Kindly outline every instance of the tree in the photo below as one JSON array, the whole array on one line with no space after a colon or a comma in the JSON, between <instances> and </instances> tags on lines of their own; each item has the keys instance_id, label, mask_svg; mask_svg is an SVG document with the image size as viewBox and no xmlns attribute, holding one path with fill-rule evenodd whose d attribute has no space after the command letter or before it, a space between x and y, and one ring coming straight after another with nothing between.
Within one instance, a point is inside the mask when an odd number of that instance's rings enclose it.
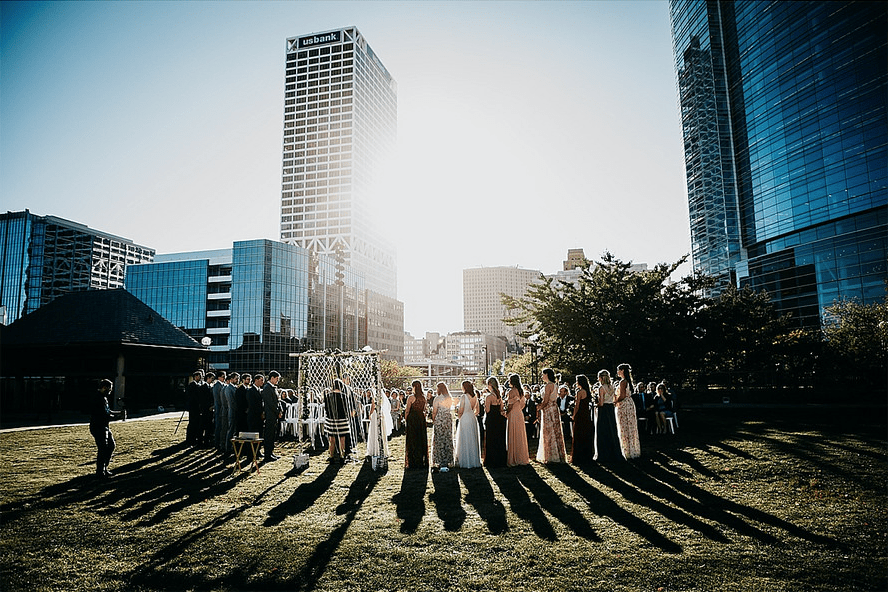
<instances>
[{"instance_id":1,"label":"tree","mask_svg":"<svg viewBox=\"0 0 888 592\"><path fill-rule=\"evenodd\" d=\"M840 300L825 309L823 330L827 348L834 366L836 376L848 377L856 384L869 387L874 386L884 391L886 384L886 368L888 362L888 302L884 301L877 303L865 305L853 300Z\"/></svg>"},{"instance_id":2,"label":"tree","mask_svg":"<svg viewBox=\"0 0 888 592\"><path fill-rule=\"evenodd\" d=\"M710 374L723 374L729 377L728 384L734 383L732 377L737 377L745 383L750 376L773 378L773 371L778 361L777 347L789 330L789 316L780 314L771 301L770 295L766 292L757 292L748 287L740 289L730 285L718 297L707 302L706 306L699 311L699 322L702 332L704 371Z\"/></svg>"},{"instance_id":3,"label":"tree","mask_svg":"<svg viewBox=\"0 0 888 592\"><path fill-rule=\"evenodd\" d=\"M658 375L675 368L679 360L686 358L696 331L696 314L703 304L701 289L710 281L701 276L690 276L675 284L669 284L669 277L687 258L671 264L658 264L651 270L633 271L631 262L623 262L608 252L597 265L587 265L576 284L562 283L543 278L539 284L531 285L522 298L502 297L503 303L515 315L506 321L513 325L528 323L530 329L522 333L523 338L538 333L544 361L552 366L562 368L567 374L592 373L601 368L612 368L625 361L642 368L645 374Z\"/></svg>"},{"instance_id":4,"label":"tree","mask_svg":"<svg viewBox=\"0 0 888 592\"><path fill-rule=\"evenodd\" d=\"M395 360L387 359L380 359L379 363L383 381L383 387L388 388L406 389L408 386L406 378L418 375L417 369L412 367L399 365Z\"/></svg>"}]
</instances>

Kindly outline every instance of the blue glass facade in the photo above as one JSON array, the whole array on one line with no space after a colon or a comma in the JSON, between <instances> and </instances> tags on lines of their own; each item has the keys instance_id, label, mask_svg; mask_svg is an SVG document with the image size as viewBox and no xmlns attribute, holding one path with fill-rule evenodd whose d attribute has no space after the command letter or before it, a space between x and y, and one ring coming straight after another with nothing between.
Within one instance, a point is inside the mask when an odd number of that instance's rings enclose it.
<instances>
[{"instance_id":1,"label":"blue glass facade","mask_svg":"<svg viewBox=\"0 0 888 592\"><path fill-rule=\"evenodd\" d=\"M123 287L127 265L151 261L155 250L136 245L128 240L91 229L81 224L50 216L38 216L26 211L0 213L0 306L6 307L6 322L10 323L48 303L60 295L71 292L99 289L114 289Z\"/></svg>"},{"instance_id":2,"label":"blue glass facade","mask_svg":"<svg viewBox=\"0 0 888 592\"><path fill-rule=\"evenodd\" d=\"M207 299L209 260L205 259L177 261L132 266L128 271L126 279L126 289L170 322L199 340L205 335L207 320Z\"/></svg>"},{"instance_id":3,"label":"blue glass facade","mask_svg":"<svg viewBox=\"0 0 888 592\"><path fill-rule=\"evenodd\" d=\"M841 296L870 303L885 297L888 208L888 49L886 3L856 2L671 1L674 48L685 148L694 267L719 278L721 287L730 283L768 290L782 309L793 312L800 323L818 323L821 309Z\"/></svg>"},{"instance_id":4,"label":"blue glass facade","mask_svg":"<svg viewBox=\"0 0 888 592\"><path fill-rule=\"evenodd\" d=\"M197 339L211 337L209 362L214 368L253 371L276 369L282 372L295 371L296 361L289 353L337 348L344 351L359 349L367 344L367 308L363 277L331 258L315 254L297 246L269 240L236 241L231 250L210 251L158 256L158 263L130 267L125 287L167 319Z\"/></svg>"}]
</instances>

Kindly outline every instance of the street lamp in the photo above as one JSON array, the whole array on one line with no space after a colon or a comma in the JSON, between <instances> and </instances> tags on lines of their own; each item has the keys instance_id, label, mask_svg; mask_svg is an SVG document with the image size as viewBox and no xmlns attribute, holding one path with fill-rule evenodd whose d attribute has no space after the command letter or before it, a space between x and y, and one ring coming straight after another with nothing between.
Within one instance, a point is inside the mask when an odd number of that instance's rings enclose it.
<instances>
[{"instance_id":1,"label":"street lamp","mask_svg":"<svg viewBox=\"0 0 888 592\"><path fill-rule=\"evenodd\" d=\"M209 348L212 343L212 339L208 336L204 336L200 342L203 346ZM209 365L208 358L209 354L204 358L204 370L209 370Z\"/></svg>"}]
</instances>

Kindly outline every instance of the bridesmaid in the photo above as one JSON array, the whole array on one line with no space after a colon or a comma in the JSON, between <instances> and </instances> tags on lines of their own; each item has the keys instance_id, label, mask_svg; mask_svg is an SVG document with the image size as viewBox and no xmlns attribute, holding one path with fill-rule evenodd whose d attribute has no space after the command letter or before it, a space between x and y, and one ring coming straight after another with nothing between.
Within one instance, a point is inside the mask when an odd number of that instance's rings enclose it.
<instances>
[{"instance_id":1,"label":"bridesmaid","mask_svg":"<svg viewBox=\"0 0 888 592\"><path fill-rule=\"evenodd\" d=\"M631 367L627 364L620 364L617 368L617 374L620 378L615 397L615 402L618 432L622 454L627 459L640 458L641 450L637 424L636 408L632 399L633 385L631 374Z\"/></svg>"},{"instance_id":2,"label":"bridesmaid","mask_svg":"<svg viewBox=\"0 0 888 592\"><path fill-rule=\"evenodd\" d=\"M499 384L496 377L491 376L487 381L489 392L484 401L485 419L484 460L484 466L490 468L505 467L507 459L506 442L506 419L502 409L502 401Z\"/></svg>"},{"instance_id":3,"label":"bridesmaid","mask_svg":"<svg viewBox=\"0 0 888 592\"><path fill-rule=\"evenodd\" d=\"M544 385L542 400L538 408L541 422L539 443L536 460L545 463L566 462L566 451L556 388L556 377L554 371L550 368L543 368L542 375Z\"/></svg>"},{"instance_id":4,"label":"bridesmaid","mask_svg":"<svg viewBox=\"0 0 888 592\"><path fill-rule=\"evenodd\" d=\"M420 381L416 380L412 384L413 392L407 399L405 403L405 422L406 426L405 445L406 450L405 469L429 469L426 412L426 401Z\"/></svg>"},{"instance_id":5,"label":"bridesmaid","mask_svg":"<svg viewBox=\"0 0 888 592\"><path fill-rule=\"evenodd\" d=\"M438 382L437 387L437 394L433 401L432 409L433 429L432 459L433 471L438 470L442 472L449 472L449 466L454 462L453 427L451 409L453 402L452 398L444 382Z\"/></svg>"},{"instance_id":6,"label":"bridesmaid","mask_svg":"<svg viewBox=\"0 0 888 592\"><path fill-rule=\"evenodd\" d=\"M623 459L621 451L619 437L617 432L614 402L614 387L611 381L610 373L606 370L601 370L598 375L599 382L598 391L598 405L596 410L595 429L595 460L599 462L609 462Z\"/></svg>"},{"instance_id":7,"label":"bridesmaid","mask_svg":"<svg viewBox=\"0 0 888 592\"><path fill-rule=\"evenodd\" d=\"M476 417L478 413L479 406L474 385L471 381L466 380L462 382L463 394L459 399L458 410L459 421L457 426L455 464L461 468L476 468L481 467L480 443L480 432Z\"/></svg>"},{"instance_id":8,"label":"bridesmaid","mask_svg":"<svg viewBox=\"0 0 888 592\"><path fill-rule=\"evenodd\" d=\"M519 375L513 373L509 378L510 390L507 396L507 404L508 408L507 417L507 462L508 466L526 465L530 463L523 413L523 409L525 398Z\"/></svg>"},{"instance_id":9,"label":"bridesmaid","mask_svg":"<svg viewBox=\"0 0 888 592\"><path fill-rule=\"evenodd\" d=\"M594 425L592 421L591 394L588 378L584 375L577 375L576 379L575 408L573 419L574 423L573 446L571 456L571 464L585 464L591 462L594 457Z\"/></svg>"}]
</instances>

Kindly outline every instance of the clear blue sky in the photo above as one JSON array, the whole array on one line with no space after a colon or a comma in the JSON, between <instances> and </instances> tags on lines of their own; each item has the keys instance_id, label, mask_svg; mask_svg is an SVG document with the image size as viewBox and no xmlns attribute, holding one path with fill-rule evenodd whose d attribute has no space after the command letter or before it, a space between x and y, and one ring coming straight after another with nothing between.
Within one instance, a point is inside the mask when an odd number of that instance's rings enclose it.
<instances>
[{"instance_id":1,"label":"clear blue sky","mask_svg":"<svg viewBox=\"0 0 888 592\"><path fill-rule=\"evenodd\" d=\"M553 273L572 247L595 259L608 249L622 259L651 264L678 259L690 250L681 133L677 104L667 1L648 2L0 2L0 209L58 216L134 240L161 253L229 247L234 240L279 237L284 59L286 37L356 24L398 83L399 149L393 191L377 208L379 226L399 248L399 297L405 304L405 329L415 334L462 330L462 268L511 264Z\"/></svg>"}]
</instances>

